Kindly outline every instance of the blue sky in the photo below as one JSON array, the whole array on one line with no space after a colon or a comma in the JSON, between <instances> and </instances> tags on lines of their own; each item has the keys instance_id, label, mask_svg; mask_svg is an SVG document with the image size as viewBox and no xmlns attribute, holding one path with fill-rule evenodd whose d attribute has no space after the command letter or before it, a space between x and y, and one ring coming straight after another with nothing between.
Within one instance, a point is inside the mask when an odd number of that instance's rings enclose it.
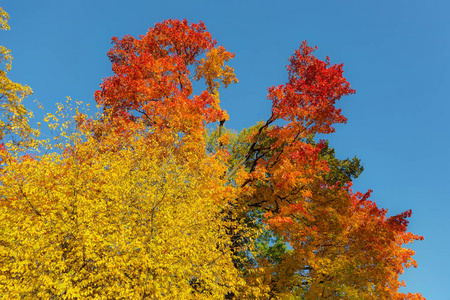
<instances>
[{"instance_id":1,"label":"blue sky","mask_svg":"<svg viewBox=\"0 0 450 300\"><path fill-rule=\"evenodd\" d=\"M356 156L362 159L365 170L353 187L362 191L373 189L372 199L393 215L412 208L410 231L424 236L425 240L412 245L419 265L418 269L408 269L403 277L407 284L405 291L419 292L429 299L450 299L449 219L450 209L449 183L450 153L449 113L450 51L450 1L384 1L298 1L245 1L199 1L102 0L60 1L11 0L0 3L11 16L10 31L0 33L0 44L12 50L14 60L10 78L33 88L35 94L28 98L26 106L34 110L33 99L43 103L47 112L55 111L55 102L64 102L66 96L93 104L93 94L103 79L111 74L110 64L106 54L110 47L110 37L143 34L156 23L169 18L186 19L190 22L203 21L214 38L237 56L232 63L240 82L221 92L221 103L230 115L229 128L240 129L268 117L270 112L270 102L266 99L267 87L284 83L287 77L285 66L289 57L303 40L319 47L318 57L330 56L332 63L344 63L344 75L358 92L341 100L339 104L348 120L348 124L337 126L335 133L326 137L336 149L338 157L343 158Z\"/></svg>"}]
</instances>

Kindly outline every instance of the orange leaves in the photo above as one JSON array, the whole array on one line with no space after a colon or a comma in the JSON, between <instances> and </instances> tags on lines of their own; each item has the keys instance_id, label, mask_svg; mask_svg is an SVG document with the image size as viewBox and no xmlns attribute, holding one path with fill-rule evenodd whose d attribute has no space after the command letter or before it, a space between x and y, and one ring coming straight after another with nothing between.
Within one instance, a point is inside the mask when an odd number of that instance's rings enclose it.
<instances>
[{"instance_id":1,"label":"orange leaves","mask_svg":"<svg viewBox=\"0 0 450 300\"><path fill-rule=\"evenodd\" d=\"M204 77L209 91L213 93L213 92L217 91L221 83L226 87L232 83L237 83L238 81L234 74L234 70L230 67L225 65L225 62L229 61L232 58L234 58L234 54L225 50L224 46L220 46L212 49L206 54L206 59L202 58L199 63L196 69L196 73L195 78L197 81Z\"/></svg>"},{"instance_id":2,"label":"orange leaves","mask_svg":"<svg viewBox=\"0 0 450 300\"><path fill-rule=\"evenodd\" d=\"M424 239L421 237L405 231L406 227L402 227L406 223L406 218L410 216L410 210L397 216L386 218L387 210L378 208L375 203L369 200L370 191L365 194L359 193L353 194L350 189L351 207L344 232L350 242L348 249L357 260L363 266L369 271L365 276L370 276L371 281L374 285L374 291L390 299L402 299L402 294L397 291L401 284L398 278L405 268L418 265L412 258L415 252L402 246L412 241ZM373 268L374 263L376 267L376 272L373 272L369 267Z\"/></svg>"},{"instance_id":3,"label":"orange leaves","mask_svg":"<svg viewBox=\"0 0 450 300\"><path fill-rule=\"evenodd\" d=\"M228 134L223 134L225 135L220 136L217 141L218 144L224 146L228 145L230 140L230 135Z\"/></svg>"},{"instance_id":4,"label":"orange leaves","mask_svg":"<svg viewBox=\"0 0 450 300\"><path fill-rule=\"evenodd\" d=\"M307 299L315 299L324 293L335 299L394 299L401 294L397 292L400 285L398 278L405 268L417 265L412 258L413 251L403 248L404 244L422 238L405 232L407 223L406 218L410 216L409 211L394 217L386 218L387 210L379 209L369 198L371 193L352 193L350 189L351 183L344 187L337 182L324 181L324 178L334 165L329 166L321 155L324 144L317 144L301 137L302 131L299 126L290 123L283 126L264 126L258 131L254 131L249 137L256 160L249 159L247 176L242 169L238 176L246 179L237 183L243 185L241 197L249 209L255 207L263 211L262 223L267 225L266 230L275 234L292 248L292 252L284 254L280 262L267 265L267 260L263 257L257 261L278 278L270 287L274 295L288 294L301 296ZM278 284L285 276L289 276L289 285L285 282L282 289ZM302 290L295 290L296 285L305 286ZM260 276L265 276L266 272L261 271ZM296 277L292 274L303 274Z\"/></svg>"}]
</instances>

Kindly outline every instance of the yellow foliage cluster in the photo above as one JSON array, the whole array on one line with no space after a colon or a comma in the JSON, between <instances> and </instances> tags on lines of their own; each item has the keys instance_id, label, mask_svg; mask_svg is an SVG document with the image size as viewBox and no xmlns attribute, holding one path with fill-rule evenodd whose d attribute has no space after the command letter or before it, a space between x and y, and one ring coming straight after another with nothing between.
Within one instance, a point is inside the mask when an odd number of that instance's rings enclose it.
<instances>
[{"instance_id":1,"label":"yellow foliage cluster","mask_svg":"<svg viewBox=\"0 0 450 300\"><path fill-rule=\"evenodd\" d=\"M221 180L215 164L206 154L198 155L195 162L196 167L180 164L173 149L160 147L157 142L146 137L146 131L136 130L129 139L123 140L105 129L100 137L88 132L76 131L71 134L62 127L59 146L64 145L63 154L51 153L35 156L21 156L9 149L1 152L2 161L0 193L2 197L0 217L0 260L2 264L0 271L0 293L11 298L40 299L60 298L65 299L85 298L112 299L222 299L226 293L238 293L244 283L232 262L228 236L225 231L233 225L222 221L221 211L230 191L226 187L213 189ZM40 147L50 148L48 143L40 143ZM55 129L59 129L59 125L49 124Z\"/></svg>"}]
</instances>

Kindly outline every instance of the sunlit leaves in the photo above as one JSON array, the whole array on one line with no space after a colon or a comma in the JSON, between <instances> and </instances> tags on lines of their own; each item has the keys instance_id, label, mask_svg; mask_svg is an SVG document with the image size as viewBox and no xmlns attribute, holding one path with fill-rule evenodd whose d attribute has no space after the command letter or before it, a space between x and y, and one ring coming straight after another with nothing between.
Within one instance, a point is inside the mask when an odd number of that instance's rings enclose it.
<instances>
[{"instance_id":1,"label":"sunlit leaves","mask_svg":"<svg viewBox=\"0 0 450 300\"><path fill-rule=\"evenodd\" d=\"M32 94L32 91L30 87L11 81L7 76L7 72L11 70L12 62L12 58L11 51L0 44L0 63L2 67L0 70L0 110L2 114L2 117L0 121L0 139L2 139L8 134L16 134L23 138L30 134L31 130L28 123L28 112L22 103L24 97ZM0 6L0 29L9 30L8 19L9 21L9 16Z\"/></svg>"},{"instance_id":2,"label":"sunlit leaves","mask_svg":"<svg viewBox=\"0 0 450 300\"><path fill-rule=\"evenodd\" d=\"M145 132L136 131L126 141L109 136L110 132L105 131L100 141L89 132L84 132L84 141L79 142L76 137L68 136L69 146L62 155L50 154L32 158L24 158L8 163L2 170L2 212L1 216L2 242L1 258L3 262L1 291L12 297L98 297L119 298L124 297L177 298L218 299L228 292L237 292L237 287L243 284L232 264L227 236L220 217L223 201L227 201L228 189L217 185L220 180L216 164L200 153L195 162L196 168L178 163L173 149L164 148L145 138ZM191 281L199 281L198 289Z\"/></svg>"},{"instance_id":3,"label":"sunlit leaves","mask_svg":"<svg viewBox=\"0 0 450 300\"><path fill-rule=\"evenodd\" d=\"M6 64L2 94L4 113L3 134L16 133L24 143L9 141L0 145L0 293L8 298L40 299L328 299L424 299L420 294L402 294L397 291L405 284L398 280L405 268L418 265L412 258L414 252L404 245L423 238L406 231L411 211L390 217L370 199L370 191L365 194L351 191L351 181L363 171L358 158L340 160L326 141L314 141L313 134L334 132L334 124L347 121L335 104L340 99L355 92L343 76L343 66L320 60L313 55L315 49L304 42L289 60L287 84L268 89L268 98L273 104L268 119L239 132L226 129L224 123L230 118L220 106L219 89L238 82L232 68L226 64L235 56L214 41L202 22L190 24L185 20L168 20L157 24L143 36L112 38L113 47L108 53L114 74L104 80L95 96L100 112L93 117L82 109L82 103L68 100L65 105L57 104L57 113L45 115L43 122L54 136L46 140L25 133L32 132L26 124L27 112L20 101L32 90L8 81L6 76L11 60L9 51L2 47L1 58ZM7 29L8 15L0 9L1 29ZM205 82L204 90L195 91L192 79ZM208 129L208 124L217 122L215 129Z\"/></svg>"}]
</instances>

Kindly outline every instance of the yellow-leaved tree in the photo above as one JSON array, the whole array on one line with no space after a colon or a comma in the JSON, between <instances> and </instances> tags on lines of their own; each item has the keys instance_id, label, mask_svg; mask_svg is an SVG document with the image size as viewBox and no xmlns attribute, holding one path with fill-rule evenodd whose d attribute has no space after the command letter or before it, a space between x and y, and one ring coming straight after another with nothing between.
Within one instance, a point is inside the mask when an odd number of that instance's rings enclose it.
<instances>
[{"instance_id":1,"label":"yellow-leaved tree","mask_svg":"<svg viewBox=\"0 0 450 300\"><path fill-rule=\"evenodd\" d=\"M2 160L0 193L2 197L0 217L0 259L2 263L0 274L0 295L20 299L72 299L76 298L121 299L221 299L228 293L238 294L244 284L237 269L233 266L227 231L236 226L223 218L221 212L225 203L233 197L233 188L225 187L223 176L224 166L203 151L183 152L183 145L175 140L171 147L162 147L140 123L129 127L127 135L116 135L110 127L96 121L84 120L82 113L75 116L79 126L74 127L70 118L64 121L64 107L60 106L59 112L46 118L52 129L63 129L56 142L38 141L34 150L49 153L20 156L21 149L4 149L1 153Z\"/></svg>"}]
</instances>

